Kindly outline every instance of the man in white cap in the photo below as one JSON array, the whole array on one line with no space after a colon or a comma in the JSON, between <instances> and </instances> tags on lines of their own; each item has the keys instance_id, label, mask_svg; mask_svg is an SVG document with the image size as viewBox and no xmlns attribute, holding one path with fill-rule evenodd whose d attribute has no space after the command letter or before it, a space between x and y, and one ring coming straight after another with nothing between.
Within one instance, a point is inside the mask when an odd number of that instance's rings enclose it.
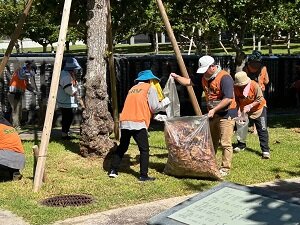
<instances>
[{"instance_id":1,"label":"man in white cap","mask_svg":"<svg viewBox=\"0 0 300 225\"><path fill-rule=\"evenodd\" d=\"M78 89L77 87L76 72L81 69L81 67L75 58L67 58L64 68L61 72L60 77L57 98L57 104L61 111L62 117L62 139L70 139L69 133L70 127L73 121L75 109L78 107L77 101Z\"/></svg>"},{"instance_id":2,"label":"man in white cap","mask_svg":"<svg viewBox=\"0 0 300 225\"><path fill-rule=\"evenodd\" d=\"M199 66L197 72L198 73L203 75L202 80L202 84L205 94L207 104L211 135L215 151L216 153L220 143L222 150L222 161L220 169L221 176L227 176L232 165L231 164L233 153L232 140L234 129L235 121L233 120L237 115L236 103L234 97L234 84L232 77L224 70L222 70L220 66L216 65L213 57L207 55L199 58ZM181 84L185 86L194 85L194 81L188 78L183 77L174 73L169 74Z\"/></svg>"},{"instance_id":3,"label":"man in white cap","mask_svg":"<svg viewBox=\"0 0 300 225\"><path fill-rule=\"evenodd\" d=\"M148 176L149 154L148 128L153 114L161 111L165 111L166 106L170 104L170 100L166 97L160 103L156 89L150 84L151 79L159 81L161 80L153 74L151 70L144 70L139 73L135 81L137 84L130 89L126 98L122 112L120 116L120 122L121 136L120 143L113 156L109 173L109 177L114 178L118 177L118 172L121 161L129 146L131 137L133 137L137 144L140 152L140 174L139 181L152 181L156 178Z\"/></svg>"},{"instance_id":4,"label":"man in white cap","mask_svg":"<svg viewBox=\"0 0 300 225\"><path fill-rule=\"evenodd\" d=\"M256 127L262 152L262 159L270 159L269 137L267 127L267 117L266 100L264 99L262 91L258 83L252 80L248 77L246 72L242 71L235 74L234 92L239 111L239 114L248 115L251 121L252 119ZM238 141L237 147L233 150L237 152L244 150L246 147L245 136L243 141Z\"/></svg>"}]
</instances>

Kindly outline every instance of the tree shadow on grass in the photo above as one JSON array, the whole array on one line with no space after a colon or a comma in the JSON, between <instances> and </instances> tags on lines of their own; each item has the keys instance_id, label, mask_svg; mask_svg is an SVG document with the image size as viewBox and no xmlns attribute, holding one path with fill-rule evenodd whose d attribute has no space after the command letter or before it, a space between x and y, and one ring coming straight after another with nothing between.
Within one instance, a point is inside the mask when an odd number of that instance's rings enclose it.
<instances>
[{"instance_id":1,"label":"tree shadow on grass","mask_svg":"<svg viewBox=\"0 0 300 225\"><path fill-rule=\"evenodd\" d=\"M139 159L138 161L137 157L134 158L129 155L130 154L125 154L121 162L118 172L130 174L138 178L139 178L140 174L132 169L131 170L131 166L133 166L139 164ZM109 172L111 167L111 162L113 155L114 151L110 151L106 156L104 159L102 167L104 171L105 171Z\"/></svg>"},{"instance_id":2,"label":"tree shadow on grass","mask_svg":"<svg viewBox=\"0 0 300 225\"><path fill-rule=\"evenodd\" d=\"M300 114L298 115L285 115L275 114L273 115L268 117L268 127L273 128L285 128L289 129L294 128L299 128L300 126Z\"/></svg>"},{"instance_id":3,"label":"tree shadow on grass","mask_svg":"<svg viewBox=\"0 0 300 225\"><path fill-rule=\"evenodd\" d=\"M262 155L262 154L260 150L253 149L248 147L246 147L244 151L247 151L259 156L260 158ZM234 152L234 154L238 154L240 152Z\"/></svg>"},{"instance_id":4,"label":"tree shadow on grass","mask_svg":"<svg viewBox=\"0 0 300 225\"><path fill-rule=\"evenodd\" d=\"M284 169L280 168L274 168L272 171L278 174L278 177L280 173L285 173L291 175L289 176L300 177L300 164L295 167L299 169L298 170L297 172ZM299 191L300 189L300 183L299 185Z\"/></svg>"},{"instance_id":5,"label":"tree shadow on grass","mask_svg":"<svg viewBox=\"0 0 300 225\"><path fill-rule=\"evenodd\" d=\"M66 151L69 151L76 154L81 155L80 153L80 149L79 142L78 138L75 137L70 140L63 140L59 137L53 136L55 137L51 137L50 141L52 142L56 142L62 144L65 148Z\"/></svg>"}]
</instances>

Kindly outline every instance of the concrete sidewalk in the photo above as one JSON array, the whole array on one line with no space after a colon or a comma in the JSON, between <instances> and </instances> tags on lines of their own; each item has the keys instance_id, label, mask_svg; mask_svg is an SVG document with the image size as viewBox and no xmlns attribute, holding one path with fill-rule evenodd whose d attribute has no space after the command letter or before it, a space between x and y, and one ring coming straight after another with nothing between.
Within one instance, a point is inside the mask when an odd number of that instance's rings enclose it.
<instances>
[{"instance_id":1,"label":"concrete sidewalk","mask_svg":"<svg viewBox=\"0 0 300 225\"><path fill-rule=\"evenodd\" d=\"M196 193L191 195L187 196L176 197L152 202L148 203L125 207L93 214L71 218L61 221L57 221L51 225L145 225L150 218L192 197L199 193ZM282 194L286 194L293 197L300 199L300 177L298 178L283 180L278 180L271 182L256 184L251 186L259 187L265 189L274 191ZM0 224L11 225L30 225L23 221L22 218L16 216L8 211L4 210L0 212Z\"/></svg>"}]
</instances>

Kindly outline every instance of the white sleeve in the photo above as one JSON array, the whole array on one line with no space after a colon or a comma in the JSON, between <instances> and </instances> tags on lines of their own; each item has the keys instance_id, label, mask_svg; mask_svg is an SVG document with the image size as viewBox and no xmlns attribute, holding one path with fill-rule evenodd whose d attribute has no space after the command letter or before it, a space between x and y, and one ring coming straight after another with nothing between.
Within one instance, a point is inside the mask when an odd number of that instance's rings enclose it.
<instances>
[{"instance_id":1,"label":"white sleeve","mask_svg":"<svg viewBox=\"0 0 300 225\"><path fill-rule=\"evenodd\" d=\"M162 103L160 101L159 103L158 95L154 87L151 86L149 89L148 94L148 102L150 109L152 113L156 113L160 111L164 111L164 107Z\"/></svg>"},{"instance_id":2,"label":"white sleeve","mask_svg":"<svg viewBox=\"0 0 300 225\"><path fill-rule=\"evenodd\" d=\"M72 79L70 75L69 74L67 75L63 74L65 75L61 77L59 85L60 85L65 92L66 93L71 96L73 96L77 91L77 86L76 88L73 84L72 86ZM63 71L63 72L67 73L64 71Z\"/></svg>"}]
</instances>

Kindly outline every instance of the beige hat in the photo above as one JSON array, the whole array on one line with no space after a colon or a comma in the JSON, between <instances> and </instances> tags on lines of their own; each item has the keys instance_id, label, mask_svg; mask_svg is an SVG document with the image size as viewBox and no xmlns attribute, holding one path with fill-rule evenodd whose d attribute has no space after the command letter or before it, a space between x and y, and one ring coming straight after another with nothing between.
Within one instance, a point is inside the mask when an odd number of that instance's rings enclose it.
<instances>
[{"instance_id":1,"label":"beige hat","mask_svg":"<svg viewBox=\"0 0 300 225\"><path fill-rule=\"evenodd\" d=\"M239 86L243 86L248 84L251 80L247 75L247 73L243 71L236 73L235 76L235 80L234 85Z\"/></svg>"}]
</instances>

